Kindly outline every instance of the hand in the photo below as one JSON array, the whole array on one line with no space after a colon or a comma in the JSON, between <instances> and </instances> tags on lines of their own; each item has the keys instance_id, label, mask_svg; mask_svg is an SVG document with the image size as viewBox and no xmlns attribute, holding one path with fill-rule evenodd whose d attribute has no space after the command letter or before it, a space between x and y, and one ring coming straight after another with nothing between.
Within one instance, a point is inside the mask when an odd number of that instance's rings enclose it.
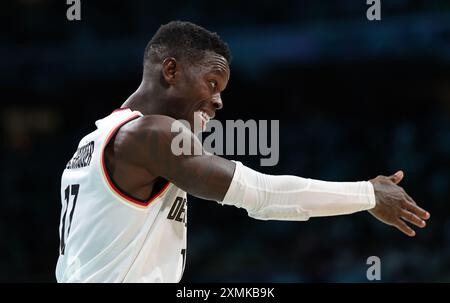
<instances>
[{"instance_id":1,"label":"hand","mask_svg":"<svg viewBox=\"0 0 450 303\"><path fill-rule=\"evenodd\" d=\"M414 200L405 192L403 188L397 185L402 180L404 175L402 171L398 171L397 173L389 177L383 176L379 176L369 181L373 184L376 201L376 206L368 211L379 220L388 225L394 226L407 235L412 237L416 235L415 231L408 226L405 221L413 224L423 229L426 225L425 219L426 220L430 219L430 214L426 211L418 206Z\"/></svg>"}]
</instances>

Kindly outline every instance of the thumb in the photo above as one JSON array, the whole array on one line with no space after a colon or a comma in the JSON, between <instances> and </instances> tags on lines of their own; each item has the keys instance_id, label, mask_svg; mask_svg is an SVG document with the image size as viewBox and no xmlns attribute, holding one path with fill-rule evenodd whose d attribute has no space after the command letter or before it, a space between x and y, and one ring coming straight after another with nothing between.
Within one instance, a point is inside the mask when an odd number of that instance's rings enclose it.
<instances>
[{"instance_id":1,"label":"thumb","mask_svg":"<svg viewBox=\"0 0 450 303\"><path fill-rule=\"evenodd\" d=\"M400 183L404 176L404 174L402 170L397 171L394 175L393 175L389 177L390 180L396 184Z\"/></svg>"}]
</instances>

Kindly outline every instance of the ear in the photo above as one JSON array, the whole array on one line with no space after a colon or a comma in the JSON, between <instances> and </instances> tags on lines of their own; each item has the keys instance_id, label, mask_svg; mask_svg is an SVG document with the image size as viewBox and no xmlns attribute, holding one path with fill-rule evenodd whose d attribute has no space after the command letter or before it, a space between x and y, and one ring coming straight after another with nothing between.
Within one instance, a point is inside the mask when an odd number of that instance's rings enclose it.
<instances>
[{"instance_id":1,"label":"ear","mask_svg":"<svg viewBox=\"0 0 450 303\"><path fill-rule=\"evenodd\" d=\"M172 57L167 57L169 58L165 58L162 64L162 70L163 76L165 80L169 85L173 85L175 83L178 70L178 65L176 59Z\"/></svg>"}]
</instances>

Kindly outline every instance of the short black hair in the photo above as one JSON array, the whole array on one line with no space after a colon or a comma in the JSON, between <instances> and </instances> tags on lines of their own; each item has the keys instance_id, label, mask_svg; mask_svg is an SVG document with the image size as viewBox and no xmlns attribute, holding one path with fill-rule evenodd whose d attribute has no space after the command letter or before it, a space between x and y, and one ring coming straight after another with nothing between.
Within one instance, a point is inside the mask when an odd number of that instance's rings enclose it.
<instances>
[{"instance_id":1,"label":"short black hair","mask_svg":"<svg viewBox=\"0 0 450 303\"><path fill-rule=\"evenodd\" d=\"M147 62L155 63L162 60L168 56L173 57L178 60L185 60L191 63L194 63L202 59L206 51L212 51L222 56L227 60L228 64L231 64L231 55L229 47L220 37L217 33L211 32L202 27L190 22L178 21L172 21L161 26L154 35L145 48L144 61L144 67Z\"/></svg>"}]
</instances>

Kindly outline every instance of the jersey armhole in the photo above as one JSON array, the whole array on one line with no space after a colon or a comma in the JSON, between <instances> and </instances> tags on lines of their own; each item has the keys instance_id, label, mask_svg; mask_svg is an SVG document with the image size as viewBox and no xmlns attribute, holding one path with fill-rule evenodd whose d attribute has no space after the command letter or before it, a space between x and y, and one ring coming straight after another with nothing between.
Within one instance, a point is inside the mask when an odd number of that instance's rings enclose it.
<instances>
[{"instance_id":1,"label":"jersey armhole","mask_svg":"<svg viewBox=\"0 0 450 303\"><path fill-rule=\"evenodd\" d=\"M169 186L170 182L163 179L160 179L155 182L156 185L157 181L161 187L161 181L165 181L166 183L160 190L154 189L150 195L149 199L145 200L135 198L131 196L121 189L111 177L106 166L105 159L105 150L111 140L117 133L122 126L131 121L141 116L136 114L123 121L110 132L106 140L101 152L101 169L109 187L112 192L128 202L141 207L146 207L150 205L153 201L164 194Z\"/></svg>"}]
</instances>

